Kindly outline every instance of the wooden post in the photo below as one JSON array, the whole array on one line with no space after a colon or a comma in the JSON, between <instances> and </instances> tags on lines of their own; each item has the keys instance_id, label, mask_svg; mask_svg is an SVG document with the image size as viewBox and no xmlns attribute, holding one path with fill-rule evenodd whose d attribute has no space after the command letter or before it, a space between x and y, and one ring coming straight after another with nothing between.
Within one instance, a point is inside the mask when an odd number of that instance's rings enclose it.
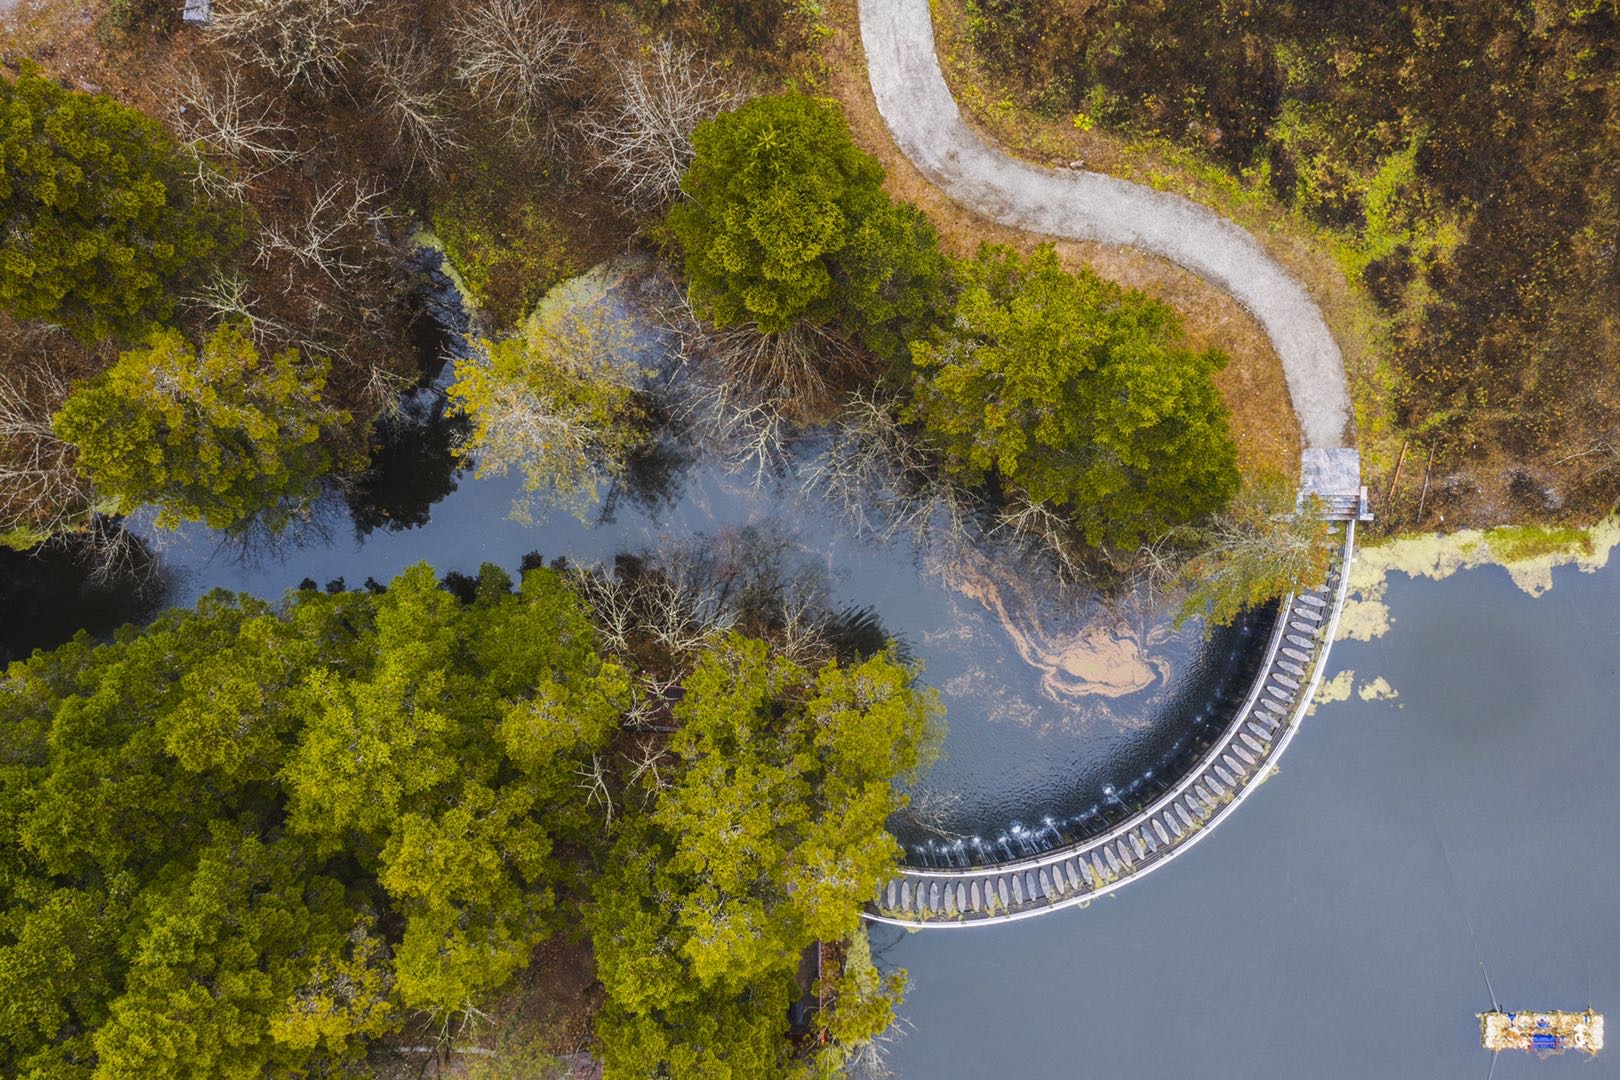
<instances>
[{"instance_id":1,"label":"wooden post","mask_svg":"<svg viewBox=\"0 0 1620 1080\"><path fill-rule=\"evenodd\" d=\"M1435 447L1431 443L1431 448L1428 456L1420 498L1415 523L1421 524L1423 510L1430 479L1430 472L1435 454Z\"/></svg>"},{"instance_id":2,"label":"wooden post","mask_svg":"<svg viewBox=\"0 0 1620 1080\"><path fill-rule=\"evenodd\" d=\"M1397 487L1404 462L1409 446L1410 438L1406 438L1403 443L1390 483L1386 491L1385 500L1386 504L1390 502Z\"/></svg>"}]
</instances>

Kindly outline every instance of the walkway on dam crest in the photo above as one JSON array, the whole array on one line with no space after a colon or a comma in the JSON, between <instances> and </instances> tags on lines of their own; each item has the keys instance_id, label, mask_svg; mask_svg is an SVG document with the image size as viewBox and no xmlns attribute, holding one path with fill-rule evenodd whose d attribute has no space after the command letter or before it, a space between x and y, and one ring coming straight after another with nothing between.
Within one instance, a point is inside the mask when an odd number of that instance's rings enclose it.
<instances>
[{"instance_id":1,"label":"walkway on dam crest","mask_svg":"<svg viewBox=\"0 0 1620 1080\"><path fill-rule=\"evenodd\" d=\"M1039 168L993 149L964 121L942 75L935 52L929 0L859 0L861 33L877 107L903 153L952 199L998 223L1040 234L1140 248L1183 266L1231 293L1260 321L1283 365L1293 408L1305 443L1301 493L1322 498L1323 516L1335 522L1336 554L1327 580L1320 587L1283 600L1256 681L1232 718L1180 781L1099 835L1073 841L1037 855L990 864L907 868L881 887L866 917L873 921L926 927L962 927L1011 921L1090 902L1159 867L1203 837L1265 780L1293 736L1319 684L1344 601L1357 521L1369 519L1357 452L1347 448L1351 409L1341 354L1321 313L1304 288L1248 232L1197 203L1102 174Z\"/></svg>"}]
</instances>

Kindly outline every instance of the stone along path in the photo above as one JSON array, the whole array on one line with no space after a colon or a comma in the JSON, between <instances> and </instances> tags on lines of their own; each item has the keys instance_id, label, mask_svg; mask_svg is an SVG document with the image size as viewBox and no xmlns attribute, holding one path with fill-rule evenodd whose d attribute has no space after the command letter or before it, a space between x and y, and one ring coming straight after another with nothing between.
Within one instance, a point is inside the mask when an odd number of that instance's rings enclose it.
<instances>
[{"instance_id":1,"label":"stone along path","mask_svg":"<svg viewBox=\"0 0 1620 1080\"><path fill-rule=\"evenodd\" d=\"M1291 400L1307 447L1332 448L1346 445L1351 410L1341 355L1322 315L1301 284L1269 256L1249 232L1190 200L1097 173L1042 168L1017 160L987 145L965 122L945 82L937 60L928 0L860 0L860 21L870 80L877 105L898 146L926 177L957 202L997 222L1034 233L1139 248L1172 261L1215 283L1238 299L1263 326L1284 366Z\"/></svg>"},{"instance_id":2,"label":"stone along path","mask_svg":"<svg viewBox=\"0 0 1620 1080\"><path fill-rule=\"evenodd\" d=\"M1236 297L1262 324L1283 364L1292 404L1306 445L1302 489L1323 496L1326 516L1339 522L1334 566L1322 587L1284 599L1258 677L1230 722L1182 780L1100 835L1074 840L1039 855L992 864L945 867L908 867L881 887L867 918L912 926L953 927L994 924L1087 903L1163 865L1212 829L1269 775L1307 709L1322 675L1343 603L1357 520L1367 516L1356 451L1345 448L1350 432L1349 398L1341 355L1320 311L1302 286L1241 227L1184 198L1096 173L1052 170L1021 162L991 147L965 123L937 65L928 0L860 0L861 33L877 105L900 148L927 178L959 203L997 222L1034 233L1136 247L1168 259L1210 280Z\"/></svg>"}]
</instances>

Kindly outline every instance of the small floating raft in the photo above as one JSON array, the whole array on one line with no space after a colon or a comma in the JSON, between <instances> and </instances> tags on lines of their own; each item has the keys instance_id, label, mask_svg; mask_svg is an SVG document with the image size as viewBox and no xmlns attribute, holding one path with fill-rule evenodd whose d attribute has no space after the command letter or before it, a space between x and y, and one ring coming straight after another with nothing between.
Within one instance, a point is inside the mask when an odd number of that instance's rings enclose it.
<instances>
[{"instance_id":1,"label":"small floating raft","mask_svg":"<svg viewBox=\"0 0 1620 1080\"><path fill-rule=\"evenodd\" d=\"M1570 1049L1595 1055L1603 1048L1604 1032L1603 1016L1590 1010L1581 1013L1561 1012L1507 1012L1499 1010L1480 1014L1483 1047L1489 1050L1522 1050L1547 1054L1560 1054Z\"/></svg>"}]
</instances>

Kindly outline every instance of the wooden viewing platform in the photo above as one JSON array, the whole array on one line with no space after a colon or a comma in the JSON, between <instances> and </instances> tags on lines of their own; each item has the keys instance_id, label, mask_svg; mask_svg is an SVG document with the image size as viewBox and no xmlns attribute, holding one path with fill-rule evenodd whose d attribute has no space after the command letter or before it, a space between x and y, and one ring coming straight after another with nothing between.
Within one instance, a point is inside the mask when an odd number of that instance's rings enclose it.
<instances>
[{"instance_id":1,"label":"wooden viewing platform","mask_svg":"<svg viewBox=\"0 0 1620 1080\"><path fill-rule=\"evenodd\" d=\"M1283 600L1258 674L1248 694L1223 731L1179 782L1103 833L1035 855L998 862L954 867L907 867L881 886L865 917L874 922L917 927L962 927L1009 922L1091 902L1158 868L1210 832L1270 775L1309 706L1322 674L1346 595L1357 521L1368 519L1355 451L1306 451L1320 468L1314 475L1308 459L1300 491L1323 498L1324 517L1335 522L1336 553L1326 581L1319 587Z\"/></svg>"}]
</instances>

